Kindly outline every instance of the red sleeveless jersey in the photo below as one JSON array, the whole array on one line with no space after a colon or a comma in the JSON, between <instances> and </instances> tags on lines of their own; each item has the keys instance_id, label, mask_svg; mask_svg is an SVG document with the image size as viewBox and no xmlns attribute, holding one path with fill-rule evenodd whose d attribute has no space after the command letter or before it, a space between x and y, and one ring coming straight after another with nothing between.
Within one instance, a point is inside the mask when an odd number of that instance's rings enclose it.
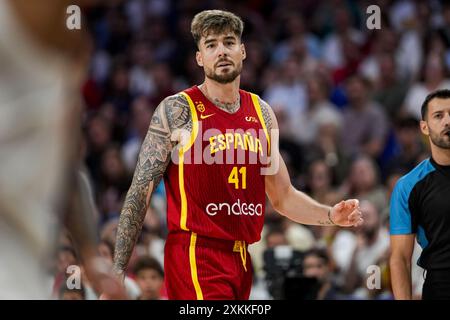
<instances>
[{"instance_id":1,"label":"red sleeveless jersey","mask_svg":"<svg viewBox=\"0 0 450 320\"><path fill-rule=\"evenodd\" d=\"M172 158L164 176L167 198L167 216L169 233L183 230L194 232L201 236L229 240L241 240L251 243L259 241L264 221L265 203L265 179L260 170L267 166L270 150L269 136L262 115L257 96L240 89L240 108L233 115L217 107L206 98L196 85L182 92L189 103L193 125L188 141Z\"/></svg>"}]
</instances>

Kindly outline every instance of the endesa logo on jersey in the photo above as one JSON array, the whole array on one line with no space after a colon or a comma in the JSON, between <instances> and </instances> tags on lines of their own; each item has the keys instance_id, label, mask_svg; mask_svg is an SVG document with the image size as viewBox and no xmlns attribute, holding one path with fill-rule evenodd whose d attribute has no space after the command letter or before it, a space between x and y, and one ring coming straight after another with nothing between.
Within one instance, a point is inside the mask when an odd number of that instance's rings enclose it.
<instances>
[{"instance_id":1,"label":"endesa logo on jersey","mask_svg":"<svg viewBox=\"0 0 450 320\"><path fill-rule=\"evenodd\" d=\"M233 215L260 216L263 214L263 209L262 204L256 204L252 203L248 204L244 202L241 203L239 199L234 203L209 203L206 207L206 211L208 215L213 216L219 214Z\"/></svg>"}]
</instances>

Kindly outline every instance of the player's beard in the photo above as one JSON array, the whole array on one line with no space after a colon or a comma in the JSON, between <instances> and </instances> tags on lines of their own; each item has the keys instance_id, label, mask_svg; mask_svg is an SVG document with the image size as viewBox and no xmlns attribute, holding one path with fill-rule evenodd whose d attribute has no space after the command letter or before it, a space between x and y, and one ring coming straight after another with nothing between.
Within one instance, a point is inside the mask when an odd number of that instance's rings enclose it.
<instances>
[{"instance_id":1,"label":"player's beard","mask_svg":"<svg viewBox=\"0 0 450 320\"><path fill-rule=\"evenodd\" d=\"M445 129L445 130L440 133L438 133L429 128L429 130L430 138L433 144L440 148L445 149L450 149L450 128Z\"/></svg>"},{"instance_id":2,"label":"player's beard","mask_svg":"<svg viewBox=\"0 0 450 320\"><path fill-rule=\"evenodd\" d=\"M230 83L233 81L241 74L242 70L242 63L241 61L233 70L220 74L216 73L213 69L207 68L205 66L205 73L206 77L219 83L224 84ZM233 66L230 66L226 68L233 68Z\"/></svg>"}]
</instances>

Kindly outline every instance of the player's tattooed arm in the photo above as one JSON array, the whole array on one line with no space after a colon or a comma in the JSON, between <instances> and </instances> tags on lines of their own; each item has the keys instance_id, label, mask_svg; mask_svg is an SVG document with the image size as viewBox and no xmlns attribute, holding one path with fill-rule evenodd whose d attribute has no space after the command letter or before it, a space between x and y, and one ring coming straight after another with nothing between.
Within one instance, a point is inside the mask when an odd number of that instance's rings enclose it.
<instances>
[{"instance_id":1,"label":"player's tattooed arm","mask_svg":"<svg viewBox=\"0 0 450 320\"><path fill-rule=\"evenodd\" d=\"M119 221L115 248L114 261L114 270L119 274L124 272L129 261L133 249L141 230L146 212L150 202L151 194L158 185L162 178L171 158L171 153L177 142L171 139L172 132L176 129L185 129L190 131L192 127L192 123L190 111L188 103L186 99L183 95L180 94L171 96L162 101L153 114L147 134L142 144L132 182L124 202Z\"/></svg>"}]
</instances>

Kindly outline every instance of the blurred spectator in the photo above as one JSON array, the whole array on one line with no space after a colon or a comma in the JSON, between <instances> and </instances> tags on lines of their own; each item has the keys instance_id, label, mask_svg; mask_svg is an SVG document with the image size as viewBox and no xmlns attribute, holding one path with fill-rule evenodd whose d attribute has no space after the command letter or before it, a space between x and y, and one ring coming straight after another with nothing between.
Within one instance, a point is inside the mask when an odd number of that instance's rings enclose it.
<instances>
[{"instance_id":1,"label":"blurred spectator","mask_svg":"<svg viewBox=\"0 0 450 320\"><path fill-rule=\"evenodd\" d=\"M141 294L136 298L139 300L159 300L163 299L162 291L163 287L164 279L164 274L163 269L159 262L155 259L149 256L141 256L134 267L133 273L134 273L136 278L136 282L140 289Z\"/></svg>"},{"instance_id":2,"label":"blurred spectator","mask_svg":"<svg viewBox=\"0 0 450 320\"><path fill-rule=\"evenodd\" d=\"M113 262L114 250L114 245L113 245L115 238L111 241L109 238L113 235L109 235L105 230L103 233L102 239L100 243L97 248L99 255L105 259L108 265L112 266ZM126 293L128 298L133 300L137 298L140 294L140 290L135 280L130 277L127 274L124 279L124 284ZM93 292L93 297L90 295L89 299L94 299L102 293L98 293ZM110 225L113 225L113 222L110 222Z\"/></svg>"},{"instance_id":3,"label":"blurred spectator","mask_svg":"<svg viewBox=\"0 0 450 320\"><path fill-rule=\"evenodd\" d=\"M445 70L449 71L450 63L450 53L449 46L450 44L449 39L447 39L443 30L441 29L434 29L426 31L428 32L425 35L425 40L424 38L425 46L424 51L427 56L431 54L442 57L445 66Z\"/></svg>"},{"instance_id":4,"label":"blurred spectator","mask_svg":"<svg viewBox=\"0 0 450 320\"><path fill-rule=\"evenodd\" d=\"M151 44L153 53L154 59L156 63L164 63L172 59L175 52L175 43L174 38L170 37L169 30L169 24L166 23L164 18L155 16L151 11L145 22L144 29L146 33L146 39L149 44ZM154 83L157 83L156 78Z\"/></svg>"},{"instance_id":5,"label":"blurred spectator","mask_svg":"<svg viewBox=\"0 0 450 320\"><path fill-rule=\"evenodd\" d=\"M71 247L59 247L56 258L56 273L54 279L53 288L53 292L52 297L59 297L60 293L59 291L61 287L66 287L66 282L68 275L68 267L74 265L80 265L79 261L76 251Z\"/></svg>"},{"instance_id":6,"label":"blurred spectator","mask_svg":"<svg viewBox=\"0 0 450 320\"><path fill-rule=\"evenodd\" d=\"M155 85L153 77L151 73L152 53L150 46L147 42L141 40L134 43L131 48L131 52L132 66L130 72L129 88L130 92L133 96L142 95L149 95L154 94L155 89Z\"/></svg>"},{"instance_id":7,"label":"blurred spectator","mask_svg":"<svg viewBox=\"0 0 450 320\"><path fill-rule=\"evenodd\" d=\"M297 114L298 119L296 121L295 125L292 129L292 133L300 143L307 144L311 144L318 139L319 126L330 124L340 128L342 124L342 116L334 105L328 101L330 83L317 73L306 80L307 85L308 107L302 112Z\"/></svg>"},{"instance_id":8,"label":"blurred spectator","mask_svg":"<svg viewBox=\"0 0 450 320\"><path fill-rule=\"evenodd\" d=\"M312 162L319 158L323 158L327 166L329 166L333 173L336 183L341 183L346 177L350 163L350 157L345 152L341 142L341 136L344 128L331 121L324 121L320 120L318 126L316 140L305 147L309 151L304 155L306 164Z\"/></svg>"},{"instance_id":9,"label":"blurred spectator","mask_svg":"<svg viewBox=\"0 0 450 320\"><path fill-rule=\"evenodd\" d=\"M325 204L329 204L336 203L342 200L338 192L332 188L333 178L331 168L327 165L325 161L321 159L317 159L310 164L308 171L307 187L305 191L318 201ZM323 228L314 226L310 226L310 228L313 233L316 240L320 242L325 242L321 245L329 245L337 229L333 227L327 228Z\"/></svg>"},{"instance_id":10,"label":"blurred spectator","mask_svg":"<svg viewBox=\"0 0 450 320\"><path fill-rule=\"evenodd\" d=\"M132 99L132 95L129 90L129 69L127 65L122 60L122 58L118 58L118 60L113 67L109 78L106 85L105 92L105 97L106 101L111 103L121 117L126 117L129 111L130 106Z\"/></svg>"},{"instance_id":11,"label":"blurred spectator","mask_svg":"<svg viewBox=\"0 0 450 320\"><path fill-rule=\"evenodd\" d=\"M396 78L397 77L404 79L408 79L407 75L402 73L400 69L396 66L399 64L399 59L397 51L398 45L398 34L393 30L387 26L383 26L383 32L375 32L370 40L367 44L368 49L367 54L359 67L358 72L373 83L376 83L381 77L388 76ZM388 75L384 75L382 71L382 57L385 55L393 59L395 74Z\"/></svg>"},{"instance_id":12,"label":"blurred spectator","mask_svg":"<svg viewBox=\"0 0 450 320\"><path fill-rule=\"evenodd\" d=\"M391 121L397 119L401 109L401 105L402 105L409 87L409 83L405 77L399 76L396 65L395 58L389 54L382 54L377 57L377 62L379 70L379 74L375 80L375 87L373 96L374 100L384 108L386 114Z\"/></svg>"},{"instance_id":13,"label":"blurred spectator","mask_svg":"<svg viewBox=\"0 0 450 320\"><path fill-rule=\"evenodd\" d=\"M388 204L385 191L382 184L380 182L380 176L378 167L374 160L367 156L360 156L353 161L350 171L348 181L341 186L341 191L344 192L344 197L351 197L363 200L368 200L376 206L377 210L382 211Z\"/></svg>"},{"instance_id":14,"label":"blurred spectator","mask_svg":"<svg viewBox=\"0 0 450 320\"><path fill-rule=\"evenodd\" d=\"M85 291L83 286L80 287L80 289L75 288L71 289L67 287L66 283L63 283L60 289L58 297L59 297L59 300L86 300L86 296Z\"/></svg>"},{"instance_id":15,"label":"blurred spectator","mask_svg":"<svg viewBox=\"0 0 450 320\"><path fill-rule=\"evenodd\" d=\"M155 89L153 94L149 96L149 101L151 105L155 106L159 104L164 98L173 94L179 90L175 87L175 83L174 81L172 71L167 63L158 63L152 67L152 74L155 84Z\"/></svg>"},{"instance_id":16,"label":"blurred spectator","mask_svg":"<svg viewBox=\"0 0 450 320\"><path fill-rule=\"evenodd\" d=\"M119 215L122 204L123 198L130 183L131 179L126 169L121 157L120 151L117 146L110 145L103 152L101 159L101 184L97 186L98 188L98 197L99 207L101 214L101 224L111 218Z\"/></svg>"},{"instance_id":17,"label":"blurred spectator","mask_svg":"<svg viewBox=\"0 0 450 320\"><path fill-rule=\"evenodd\" d=\"M141 144L147 133L151 117L153 110L150 105L148 99L144 96L139 96L133 101L131 109L131 119L129 129L128 138L125 142L122 148L122 155L126 168L129 173L132 173L137 162L137 158Z\"/></svg>"},{"instance_id":18,"label":"blurred spectator","mask_svg":"<svg viewBox=\"0 0 450 320\"><path fill-rule=\"evenodd\" d=\"M112 137L112 130L109 122L103 117L97 114L93 114L87 121L86 126L86 131L87 153L85 161L93 180L97 183L101 182L100 178L101 162L101 158L102 154L106 148L110 144Z\"/></svg>"},{"instance_id":19,"label":"blurred spectator","mask_svg":"<svg viewBox=\"0 0 450 320\"><path fill-rule=\"evenodd\" d=\"M332 10L333 32L325 38L323 45L323 58L331 69L335 70L344 68L345 64L351 61L346 61L345 52L345 45L349 45L351 44L357 47L362 45L365 39L364 34L352 26L352 18L345 6L336 5ZM348 49L346 53L351 53Z\"/></svg>"},{"instance_id":20,"label":"blurred spectator","mask_svg":"<svg viewBox=\"0 0 450 320\"><path fill-rule=\"evenodd\" d=\"M121 191L126 190L130 182L124 163L122 159L119 147L115 145L109 145L104 151L102 155L101 164L101 179L103 188L113 187Z\"/></svg>"},{"instance_id":21,"label":"blurred spectator","mask_svg":"<svg viewBox=\"0 0 450 320\"><path fill-rule=\"evenodd\" d=\"M307 187L306 191L315 199L320 202L326 204L331 203L335 203L338 196L335 193L332 188L333 180L333 176L330 168L323 159L318 159L309 164L308 173Z\"/></svg>"},{"instance_id":22,"label":"blurred spectator","mask_svg":"<svg viewBox=\"0 0 450 320\"><path fill-rule=\"evenodd\" d=\"M408 27L411 23L416 17L416 6L414 1L408 0L401 0L395 2L392 6L389 13L390 13L391 23L396 30L401 31Z\"/></svg>"},{"instance_id":23,"label":"blurred spectator","mask_svg":"<svg viewBox=\"0 0 450 320\"><path fill-rule=\"evenodd\" d=\"M104 44L105 48L109 53L114 55L124 51L128 46L131 39L130 34L131 31L127 22L126 16L124 11L122 7L116 3L108 7L103 17L103 30Z\"/></svg>"},{"instance_id":24,"label":"blurred spectator","mask_svg":"<svg viewBox=\"0 0 450 320\"><path fill-rule=\"evenodd\" d=\"M149 207L144 223L137 245L136 249L139 255L149 255L153 257L162 265L164 264L164 240L161 234L163 231L161 227L164 223L161 223L156 215L153 210Z\"/></svg>"},{"instance_id":25,"label":"blurred spectator","mask_svg":"<svg viewBox=\"0 0 450 320\"><path fill-rule=\"evenodd\" d=\"M358 228L354 233L347 230L340 230L336 236L335 242L333 245L333 253L337 263L344 275L344 288L346 292L352 294L357 288L366 288L366 278L368 274L368 267L374 265L380 267L381 263L386 263L389 256L389 234L387 229L381 223L380 214L376 207L369 201L362 201L360 205L365 221L364 225ZM366 293L365 289L356 293L361 295ZM359 298L367 298L367 296L357 296Z\"/></svg>"},{"instance_id":26,"label":"blurred spectator","mask_svg":"<svg viewBox=\"0 0 450 320\"><path fill-rule=\"evenodd\" d=\"M450 88L450 81L447 77L447 74L442 56L430 53L426 60L423 73L423 81L414 83L409 90L405 99L403 108L405 113L421 121L421 104L429 93L436 90Z\"/></svg>"},{"instance_id":27,"label":"blurred spectator","mask_svg":"<svg viewBox=\"0 0 450 320\"><path fill-rule=\"evenodd\" d=\"M397 142L398 142L398 151L389 162L386 169L387 172L397 171L401 170L405 172L408 172L414 168L422 159L427 152L427 147L423 142L418 120L413 117L398 119L395 126Z\"/></svg>"},{"instance_id":28,"label":"blurred spectator","mask_svg":"<svg viewBox=\"0 0 450 320\"><path fill-rule=\"evenodd\" d=\"M356 42L348 35L343 35L340 40L342 53L343 61L342 65L332 70L332 76L335 84L339 85L347 80L351 76L357 72L362 61L363 57L361 50L360 45Z\"/></svg>"},{"instance_id":29,"label":"blurred spectator","mask_svg":"<svg viewBox=\"0 0 450 320\"><path fill-rule=\"evenodd\" d=\"M301 46L302 56L306 57L305 61L299 61L307 66L313 66L315 59L320 58L321 54L320 49L320 42L316 35L310 32L306 29L305 22L301 14L293 11L287 13L285 17L281 18L280 22L284 39L277 44L273 51L272 58L273 62L278 64L293 55L300 59L301 57L294 53L297 45ZM305 71L313 71L307 67Z\"/></svg>"},{"instance_id":30,"label":"blurred spectator","mask_svg":"<svg viewBox=\"0 0 450 320\"><path fill-rule=\"evenodd\" d=\"M283 128L295 127L297 123L296 120L301 113L306 109L306 89L300 74L300 69L299 62L292 57L290 57L282 62L278 68L279 70L277 77L274 82L269 85L264 92L263 99L272 106L279 120L280 134L283 134Z\"/></svg>"},{"instance_id":31,"label":"blurred spectator","mask_svg":"<svg viewBox=\"0 0 450 320\"><path fill-rule=\"evenodd\" d=\"M245 43L247 57L245 63L246 64L242 71L241 78L241 87L245 90L254 92L257 94L261 95L263 91L263 82L259 77L259 75L264 73L266 69L269 58L269 50L264 45L262 40L258 38L251 38L253 39L246 40Z\"/></svg>"},{"instance_id":32,"label":"blurred spectator","mask_svg":"<svg viewBox=\"0 0 450 320\"><path fill-rule=\"evenodd\" d=\"M389 12L390 18L390 22L393 26L395 31L400 32L399 44L397 50L398 59L397 61L402 74L406 75L409 78L415 80L419 74L423 58L423 53L421 41L421 34L420 29L422 25L416 5L416 3L421 3L408 0L403 0L394 2Z\"/></svg>"},{"instance_id":33,"label":"blurred spectator","mask_svg":"<svg viewBox=\"0 0 450 320\"><path fill-rule=\"evenodd\" d=\"M266 246L268 249L283 245L288 245L288 242L285 234L282 228L278 227L272 227L265 236Z\"/></svg>"},{"instance_id":34,"label":"blurred spectator","mask_svg":"<svg viewBox=\"0 0 450 320\"><path fill-rule=\"evenodd\" d=\"M315 288L315 300L335 300L339 298L339 290L333 282L333 275L331 270L331 266L329 257L326 251L321 249L312 249L304 253L303 264L303 275L308 278L316 278L319 285Z\"/></svg>"},{"instance_id":35,"label":"blurred spectator","mask_svg":"<svg viewBox=\"0 0 450 320\"><path fill-rule=\"evenodd\" d=\"M349 100L349 104L344 111L343 129L341 135L341 142L348 154L354 156L361 152L377 159L383 150L387 133L388 123L382 107L370 99L370 84L365 78L355 75L348 79L346 83L347 92Z\"/></svg>"},{"instance_id":36,"label":"blurred spectator","mask_svg":"<svg viewBox=\"0 0 450 320\"><path fill-rule=\"evenodd\" d=\"M106 239L102 239L99 243L98 248L97 247L100 256L108 260L108 261L112 261L113 260L114 244L110 242L110 241Z\"/></svg>"}]
</instances>

